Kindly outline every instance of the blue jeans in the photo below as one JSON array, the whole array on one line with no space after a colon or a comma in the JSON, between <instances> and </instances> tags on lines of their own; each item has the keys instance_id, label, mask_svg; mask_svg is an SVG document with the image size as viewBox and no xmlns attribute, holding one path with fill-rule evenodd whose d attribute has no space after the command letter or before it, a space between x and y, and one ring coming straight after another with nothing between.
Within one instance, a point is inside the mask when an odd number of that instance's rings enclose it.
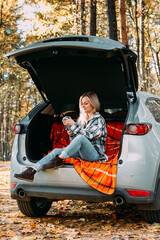
<instances>
[{"instance_id":1,"label":"blue jeans","mask_svg":"<svg viewBox=\"0 0 160 240\"><path fill-rule=\"evenodd\" d=\"M100 157L99 154L92 144L85 136L81 135L77 135L67 147L63 148L56 148L51 152L40 160L39 162L34 165L34 168L38 170L39 171L41 170L43 165L47 163L51 160L56 156L58 155L62 155L65 159L71 157L79 157L84 160L89 161L98 161L99 157Z\"/></svg>"}]
</instances>

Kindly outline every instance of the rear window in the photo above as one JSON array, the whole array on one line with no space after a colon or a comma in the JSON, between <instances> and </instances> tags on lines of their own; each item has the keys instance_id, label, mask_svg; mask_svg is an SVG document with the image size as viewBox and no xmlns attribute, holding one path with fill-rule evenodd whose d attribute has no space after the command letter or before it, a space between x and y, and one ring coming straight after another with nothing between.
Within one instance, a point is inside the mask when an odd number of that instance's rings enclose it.
<instances>
[{"instance_id":1,"label":"rear window","mask_svg":"<svg viewBox=\"0 0 160 240\"><path fill-rule=\"evenodd\" d=\"M154 98L148 98L146 101L146 105L152 114L155 120L160 123L160 99Z\"/></svg>"}]
</instances>

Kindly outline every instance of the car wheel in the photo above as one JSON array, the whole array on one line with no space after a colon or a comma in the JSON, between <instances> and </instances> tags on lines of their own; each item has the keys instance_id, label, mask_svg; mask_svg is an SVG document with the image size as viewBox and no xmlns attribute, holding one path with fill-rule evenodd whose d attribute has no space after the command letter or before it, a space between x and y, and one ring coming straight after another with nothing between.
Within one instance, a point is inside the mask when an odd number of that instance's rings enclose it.
<instances>
[{"instance_id":1,"label":"car wheel","mask_svg":"<svg viewBox=\"0 0 160 240\"><path fill-rule=\"evenodd\" d=\"M29 217L41 217L46 215L46 214L49 210L52 204L52 202L47 200L48 199L42 198L34 197L29 201L17 200L17 203L20 211L25 215Z\"/></svg>"},{"instance_id":2,"label":"car wheel","mask_svg":"<svg viewBox=\"0 0 160 240\"><path fill-rule=\"evenodd\" d=\"M154 210L156 211L152 210L145 210L147 211L143 211L143 215L146 222L150 223L154 223L155 222L160 223L160 210Z\"/></svg>"}]
</instances>

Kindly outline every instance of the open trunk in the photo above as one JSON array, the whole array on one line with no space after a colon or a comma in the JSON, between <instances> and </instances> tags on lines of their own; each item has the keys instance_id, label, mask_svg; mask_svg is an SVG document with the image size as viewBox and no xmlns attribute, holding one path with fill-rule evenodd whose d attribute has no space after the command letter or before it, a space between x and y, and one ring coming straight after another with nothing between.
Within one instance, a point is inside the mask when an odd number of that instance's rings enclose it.
<instances>
[{"instance_id":1,"label":"open trunk","mask_svg":"<svg viewBox=\"0 0 160 240\"><path fill-rule=\"evenodd\" d=\"M59 116L53 116L54 111L52 105L50 104L42 111L37 114L31 121L27 129L26 142L26 149L27 157L31 162L36 162L42 158L46 154L53 149L57 147L61 148L67 146L70 141L66 131L62 123L62 117L66 115L71 116L75 121L78 116L78 112L74 110L68 106L67 111L65 111ZM106 121L107 132L106 145L106 153L110 160L111 159L120 152L120 144L122 136L123 128L124 124L127 114L127 109L120 108L116 108L112 109L107 108L101 113Z\"/></svg>"},{"instance_id":2,"label":"open trunk","mask_svg":"<svg viewBox=\"0 0 160 240\"><path fill-rule=\"evenodd\" d=\"M85 92L90 91L96 92L100 100L101 106L101 113L106 120L108 136L111 135L111 140L107 136L106 145L106 150L108 154L108 146L114 146L111 152L111 156L117 146L118 152L120 147L120 140L123 126L128 110L128 97L135 102L136 100L136 92L138 88L138 83L135 63L136 61L136 56L132 51L122 44L114 40L91 36L65 36L42 41L17 50L6 55L8 57L14 56L19 65L28 70L36 86L44 100L50 107L36 114L29 124L26 135L26 147L27 157L32 161L37 161L50 151L50 150L57 145L53 143L57 137L55 133L64 131L63 127L60 128L62 114L70 112L72 117L76 119L79 113L78 101L80 96ZM58 115L55 119L54 115ZM59 128L58 132L55 128Z\"/></svg>"}]
</instances>

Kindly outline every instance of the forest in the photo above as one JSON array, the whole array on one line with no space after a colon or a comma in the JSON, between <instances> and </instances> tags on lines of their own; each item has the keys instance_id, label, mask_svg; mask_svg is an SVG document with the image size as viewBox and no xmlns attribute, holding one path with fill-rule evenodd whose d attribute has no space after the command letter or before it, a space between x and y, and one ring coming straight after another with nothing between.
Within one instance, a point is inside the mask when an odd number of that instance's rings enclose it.
<instances>
[{"instance_id":1,"label":"forest","mask_svg":"<svg viewBox=\"0 0 160 240\"><path fill-rule=\"evenodd\" d=\"M9 160L14 137L13 126L29 112L36 104L42 100L30 77L26 71L19 67L13 59L9 60L3 56L9 52L37 41L43 40L49 38L65 35L94 35L113 39L121 42L126 45L137 54L137 66L139 81L139 90L149 92L160 96L160 1L158 0L0 0L0 161Z\"/></svg>"}]
</instances>

